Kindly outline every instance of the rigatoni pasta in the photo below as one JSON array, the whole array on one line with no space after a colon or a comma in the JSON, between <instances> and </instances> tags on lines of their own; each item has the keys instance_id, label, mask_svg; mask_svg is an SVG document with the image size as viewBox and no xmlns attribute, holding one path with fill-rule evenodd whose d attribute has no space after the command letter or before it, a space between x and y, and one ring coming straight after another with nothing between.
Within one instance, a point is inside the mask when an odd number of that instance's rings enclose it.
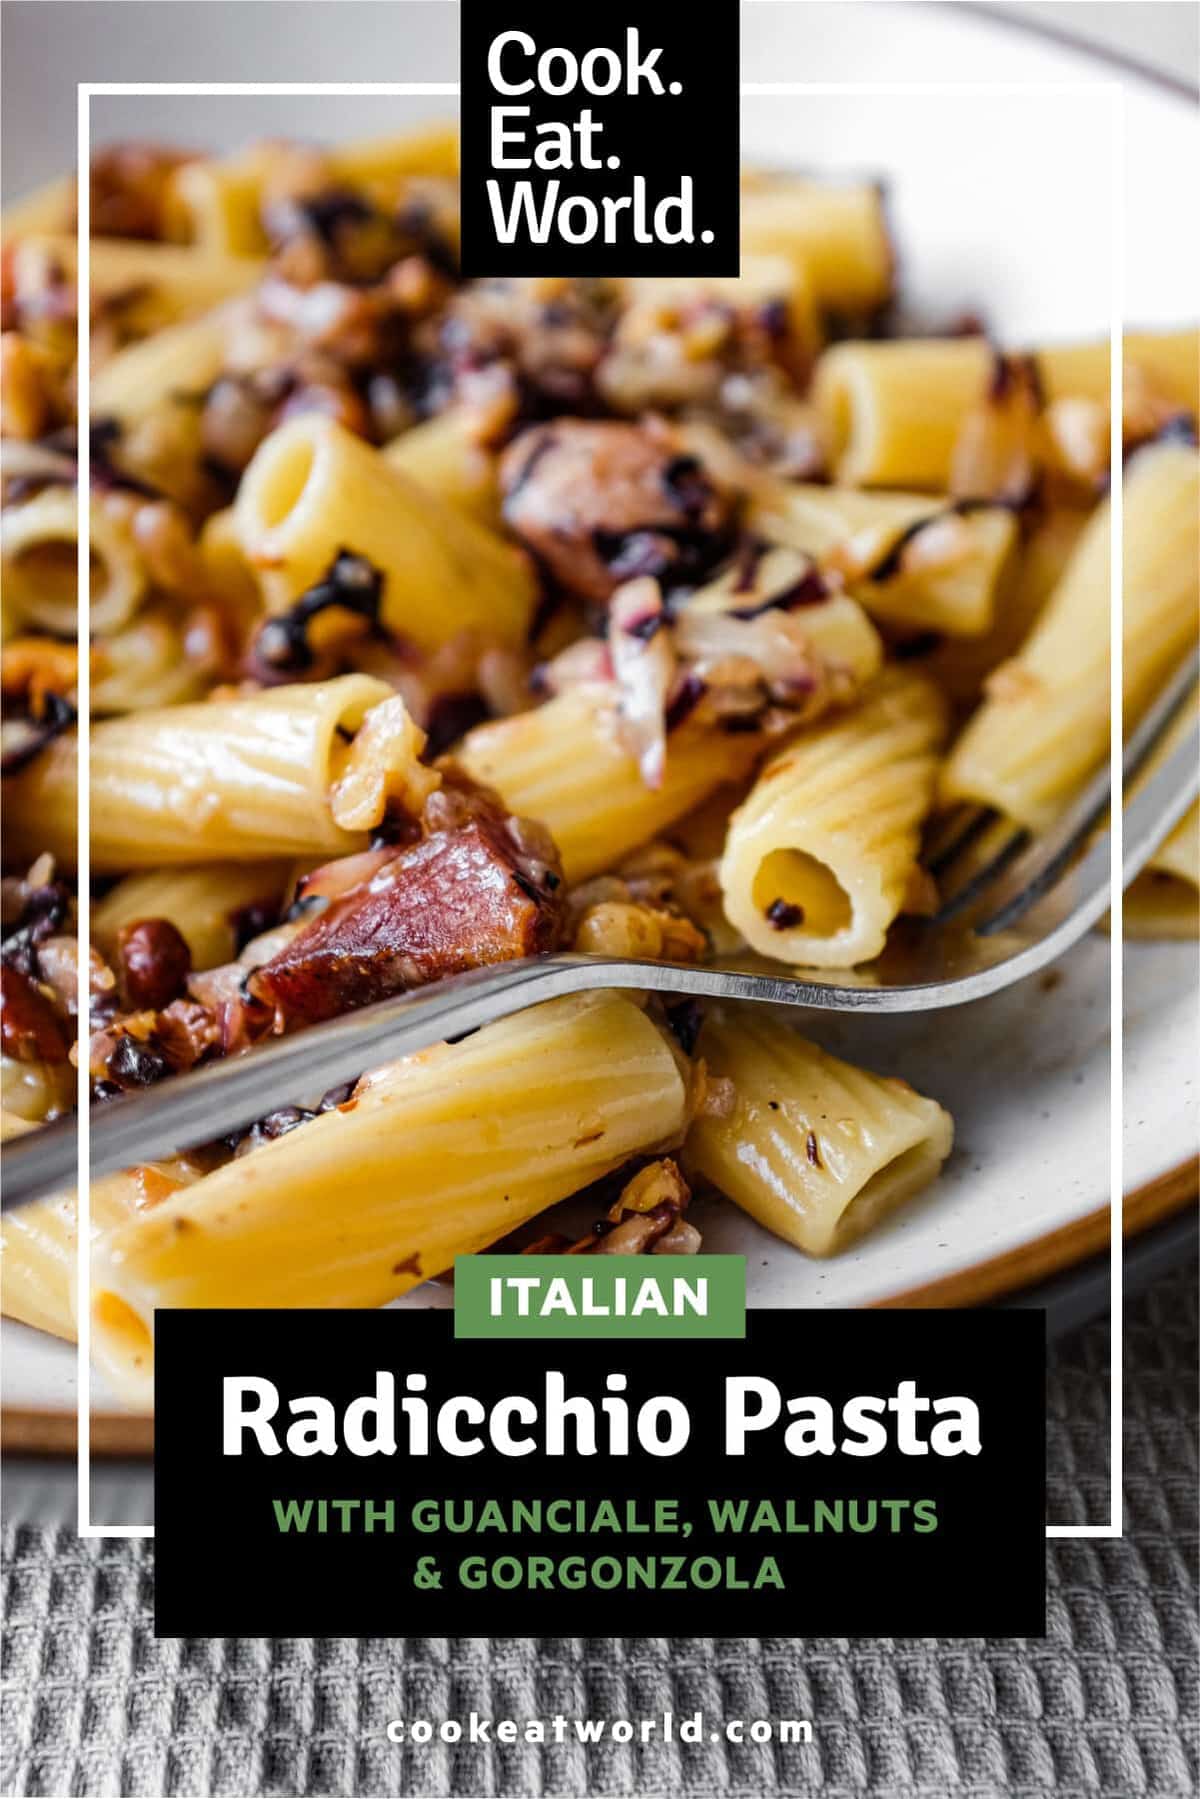
<instances>
[{"instance_id":1,"label":"rigatoni pasta","mask_svg":"<svg viewBox=\"0 0 1200 1799\"><path fill-rule=\"evenodd\" d=\"M78 508L73 490L65 486L50 486L20 503L5 507L0 514L0 539L6 612L18 626L30 627L63 637L74 634L77 602ZM97 496L90 506L89 542L92 619L97 632L115 632L132 618L147 588L145 568L129 532Z\"/></svg>"},{"instance_id":2,"label":"rigatoni pasta","mask_svg":"<svg viewBox=\"0 0 1200 1799\"><path fill-rule=\"evenodd\" d=\"M1015 550L1019 530L1011 511L996 507L946 504L923 496L815 485L775 482L759 490L750 512L750 524L771 541L790 544L812 555L824 566L838 571L869 615L898 625L940 631L955 637L978 637L994 622L997 590Z\"/></svg>"},{"instance_id":3,"label":"rigatoni pasta","mask_svg":"<svg viewBox=\"0 0 1200 1799\"><path fill-rule=\"evenodd\" d=\"M173 415L199 391L211 386L222 370L231 321L219 307L198 317L173 324L111 357L94 375L91 393L92 417L115 421L127 429L162 413Z\"/></svg>"},{"instance_id":4,"label":"rigatoni pasta","mask_svg":"<svg viewBox=\"0 0 1200 1799\"><path fill-rule=\"evenodd\" d=\"M997 355L985 339L975 337L950 340L919 339L835 345L822 359L813 390L828 432L837 479L852 485L917 487L943 491L950 487L965 424L975 410L1001 400L1015 379L1026 382L1032 404L1051 413L1061 401L1087 402L1098 409L1094 427L1106 441L1111 359L1108 344L1042 347L1014 360ZM1193 331L1130 334L1124 341L1126 435L1136 440L1159 427L1175 414L1194 415L1200 381L1200 334Z\"/></svg>"},{"instance_id":5,"label":"rigatoni pasta","mask_svg":"<svg viewBox=\"0 0 1200 1799\"><path fill-rule=\"evenodd\" d=\"M792 177L759 177L745 186L741 198L741 239L744 252L782 254L795 260L820 304L837 314L868 314L886 302L893 287L894 259L879 186L869 183L832 184Z\"/></svg>"},{"instance_id":6,"label":"rigatoni pasta","mask_svg":"<svg viewBox=\"0 0 1200 1799\"><path fill-rule=\"evenodd\" d=\"M616 993L553 1001L370 1075L345 1106L227 1166L103 1241L96 1259L92 1325L99 1363L124 1392L143 1400L149 1391L154 1308L161 1305L381 1305L449 1266L455 1255L477 1251L550 1205L638 1155L679 1140L685 1120L687 1085L669 1038L630 1000ZM530 1068L554 1069L553 1082L530 1081ZM333 1186L342 1197L335 1210L327 1202Z\"/></svg>"},{"instance_id":7,"label":"rigatoni pasta","mask_svg":"<svg viewBox=\"0 0 1200 1799\"><path fill-rule=\"evenodd\" d=\"M420 486L495 530L500 526L500 496L496 458L480 443L478 425L467 412L441 414L410 427L383 448L386 460Z\"/></svg>"},{"instance_id":8,"label":"rigatoni pasta","mask_svg":"<svg viewBox=\"0 0 1200 1799\"><path fill-rule=\"evenodd\" d=\"M906 1082L877 1076L830 1056L760 1007L721 1007L710 1010L697 1045L712 1076L732 1084L733 1101L724 1113L698 1118L689 1129L683 1158L689 1171L711 1182L768 1229L810 1255L823 1256L842 1251L933 1180L950 1154L953 1124L943 1107L915 1092Z\"/></svg>"},{"instance_id":9,"label":"rigatoni pasta","mask_svg":"<svg viewBox=\"0 0 1200 1799\"><path fill-rule=\"evenodd\" d=\"M103 871L232 859L329 855L362 849L391 796L423 798L438 780L417 761L423 739L396 696L382 683L361 674L314 686L270 689L255 695L106 720L91 731L92 867ZM73 739L63 738L13 781L8 798L10 831L19 843L40 839L66 867L73 863L77 773ZM381 741L369 733L372 710L378 708Z\"/></svg>"},{"instance_id":10,"label":"rigatoni pasta","mask_svg":"<svg viewBox=\"0 0 1200 1799\"><path fill-rule=\"evenodd\" d=\"M920 675L893 670L882 675L857 710L810 727L769 761L730 822L719 874L726 914L752 948L771 958L814 967L848 967L874 958L882 950L888 928L903 907L916 875L920 827L933 798L938 748L945 729L945 709L935 687Z\"/></svg>"},{"instance_id":11,"label":"rigatoni pasta","mask_svg":"<svg viewBox=\"0 0 1200 1799\"><path fill-rule=\"evenodd\" d=\"M656 790L647 786L618 729L617 697L609 686L579 687L533 711L476 728L461 742L456 756L464 769L478 781L496 788L513 811L538 818L548 826L561 852L568 880L581 881L619 862L623 856L692 810L716 787L751 770L763 746L749 738L714 738L710 732L681 730L667 758L663 781Z\"/></svg>"},{"instance_id":12,"label":"rigatoni pasta","mask_svg":"<svg viewBox=\"0 0 1200 1799\"><path fill-rule=\"evenodd\" d=\"M507 642L521 641L530 624L536 595L532 572L522 555L462 512L411 481L401 468L329 421L310 415L281 426L261 447L242 480L235 511L239 537L248 562L258 573L270 611L283 612L326 574L343 548L369 561L382 575L380 618L395 634L428 650L471 626Z\"/></svg>"},{"instance_id":13,"label":"rigatoni pasta","mask_svg":"<svg viewBox=\"0 0 1200 1799\"><path fill-rule=\"evenodd\" d=\"M73 1193L5 1213L0 1224L0 1265L4 1278L4 1314L56 1336L73 1341L77 1335L75 1301L78 1231L78 1203ZM93 1243L197 1179L197 1171L179 1160L146 1165L92 1182L88 1201L91 1235Z\"/></svg>"},{"instance_id":14,"label":"rigatoni pasta","mask_svg":"<svg viewBox=\"0 0 1200 1799\"><path fill-rule=\"evenodd\" d=\"M925 488L944 492L948 487L953 454L965 414L985 396L992 364L991 349L983 339L967 338L956 341L854 342L833 346L818 366L814 394L830 437L833 464L838 480L849 485Z\"/></svg>"},{"instance_id":15,"label":"rigatoni pasta","mask_svg":"<svg viewBox=\"0 0 1200 1799\"><path fill-rule=\"evenodd\" d=\"M1108 753L1110 657L1107 626L1110 604L1111 534L1107 502L1093 516L1042 615L1016 657L989 677L986 699L953 748L940 780L943 802L966 800L992 806L1010 820L1036 830L1048 825ZM1126 726L1134 724L1166 675L1196 637L1200 579L1196 518L1200 495L1200 458L1192 447L1165 445L1146 447L1133 458L1125 478L1123 524L1123 700Z\"/></svg>"},{"instance_id":16,"label":"rigatoni pasta","mask_svg":"<svg viewBox=\"0 0 1200 1799\"><path fill-rule=\"evenodd\" d=\"M1160 845L1124 896L1123 926L1126 937L1194 939L1200 932L1200 802L1194 802ZM1127 801L1135 796L1179 747L1200 712L1200 695L1193 693L1156 750L1127 791Z\"/></svg>"},{"instance_id":17,"label":"rigatoni pasta","mask_svg":"<svg viewBox=\"0 0 1200 1799\"><path fill-rule=\"evenodd\" d=\"M131 337L142 337L211 310L254 286L263 273L262 263L253 258L224 256L187 247L118 239L97 239L89 248L90 304L98 317L117 316L122 331ZM73 236L50 234L20 238L13 260L12 276L18 306L24 294L37 295L52 281L74 283L77 277L77 245Z\"/></svg>"}]
</instances>

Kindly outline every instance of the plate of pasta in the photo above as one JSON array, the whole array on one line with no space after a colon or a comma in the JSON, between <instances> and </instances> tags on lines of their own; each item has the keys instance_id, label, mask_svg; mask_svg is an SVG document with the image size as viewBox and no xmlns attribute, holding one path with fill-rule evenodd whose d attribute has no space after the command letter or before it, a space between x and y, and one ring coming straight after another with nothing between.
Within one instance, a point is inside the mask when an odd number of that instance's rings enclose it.
<instances>
[{"instance_id":1,"label":"plate of pasta","mask_svg":"<svg viewBox=\"0 0 1200 1799\"><path fill-rule=\"evenodd\" d=\"M457 270L456 129L429 121L362 140L310 128L205 154L159 142L100 140L90 169L89 628L77 637L77 261L72 183L34 194L3 221L4 1135L20 1135L72 1109L82 1061L94 1106L451 974L564 949L685 964L738 957L775 971L870 970L895 933L939 904L925 851L953 821L986 810L1036 833L1053 823L1108 752L1109 346L1092 311L1073 340L961 314L967 277L936 318L906 311L895 230L876 180L792 173L787 156L746 168L738 278L462 281ZM752 1305L976 1303L1091 1252L1105 1238L1109 1177L1109 941L1097 932L1048 974L952 1014L860 1018L599 992L550 1002L322 1093L288 1094L250 1128L92 1183L92 1291L77 1292L73 1193L4 1216L6 1402L46 1442L73 1402L75 1319L88 1306L98 1405L118 1448L151 1406L155 1306L448 1304L455 1255L491 1248L595 1254L745 1253ZM1124 341L1124 699L1132 720L1197 635L1197 330L1148 320ZM1194 1193L1187 1081L1197 899L1196 808L1127 897L1126 1188L1133 1227ZM80 641L88 654L91 892L76 884ZM86 900L92 948L83 969L74 927Z\"/></svg>"}]
</instances>

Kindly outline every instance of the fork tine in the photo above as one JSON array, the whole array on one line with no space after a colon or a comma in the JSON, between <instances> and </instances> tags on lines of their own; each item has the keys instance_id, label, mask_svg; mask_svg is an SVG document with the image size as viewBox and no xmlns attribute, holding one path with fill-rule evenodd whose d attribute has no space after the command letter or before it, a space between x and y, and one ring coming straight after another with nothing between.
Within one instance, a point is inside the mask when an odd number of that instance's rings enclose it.
<instances>
[{"instance_id":1,"label":"fork tine","mask_svg":"<svg viewBox=\"0 0 1200 1799\"><path fill-rule=\"evenodd\" d=\"M950 865L974 845L998 816L994 809L989 807L963 807L959 811L949 814L934 831L933 838L923 858L923 865L927 873L939 880L946 872Z\"/></svg>"},{"instance_id":2,"label":"fork tine","mask_svg":"<svg viewBox=\"0 0 1200 1799\"><path fill-rule=\"evenodd\" d=\"M935 926L943 924L961 915L987 890L1025 849L1030 841L1030 833L1023 826L1013 825L996 848L984 843L985 858L944 901L932 921ZM987 829L994 831L1002 822L999 815L994 813L984 819ZM985 833L973 833L967 848L974 847Z\"/></svg>"},{"instance_id":3,"label":"fork tine","mask_svg":"<svg viewBox=\"0 0 1200 1799\"><path fill-rule=\"evenodd\" d=\"M1029 849L1012 870L1010 879L1000 884L995 909L972 925L978 935L990 935L1016 922L1055 885L1108 810L1110 797L1110 780L1106 769L1090 783L1076 803L1053 830L1044 837L1032 841L1025 835Z\"/></svg>"},{"instance_id":4,"label":"fork tine","mask_svg":"<svg viewBox=\"0 0 1200 1799\"><path fill-rule=\"evenodd\" d=\"M1036 842L1003 882L995 898L995 908L973 925L978 935L991 935L1018 922L1056 884L1110 807L1110 771L1107 765L1096 774L1056 826ZM1142 766L1164 734L1200 675L1199 649L1175 673L1129 739L1122 760L1123 783ZM1188 791L1188 743L1184 743L1149 785L1158 797L1149 807L1140 808L1141 794L1131 807L1126 829L1134 829L1134 816L1154 822L1177 791ZM1197 789L1193 783L1186 799L1179 804L1175 817L1181 816ZM1192 762L1198 757L1195 732L1190 739ZM1171 828L1174 819L1161 824L1161 835Z\"/></svg>"}]
</instances>

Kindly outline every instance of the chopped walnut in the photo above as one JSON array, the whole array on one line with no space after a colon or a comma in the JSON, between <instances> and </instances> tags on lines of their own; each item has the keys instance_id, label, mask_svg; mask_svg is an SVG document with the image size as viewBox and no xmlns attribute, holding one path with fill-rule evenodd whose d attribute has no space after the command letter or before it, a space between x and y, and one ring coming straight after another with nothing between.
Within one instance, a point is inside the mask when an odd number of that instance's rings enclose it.
<instances>
[{"instance_id":1,"label":"chopped walnut","mask_svg":"<svg viewBox=\"0 0 1200 1799\"><path fill-rule=\"evenodd\" d=\"M380 824L393 806L416 820L430 795L441 783L441 774L419 762L426 737L409 715L403 699L396 694L369 710L352 743L346 748L340 774L330 793L330 810L336 822L345 830L371 830Z\"/></svg>"},{"instance_id":2,"label":"chopped walnut","mask_svg":"<svg viewBox=\"0 0 1200 1799\"><path fill-rule=\"evenodd\" d=\"M576 929L575 948L584 953L631 959L689 962L700 960L708 954L708 939L686 917L633 901L607 900L585 909Z\"/></svg>"},{"instance_id":3,"label":"chopped walnut","mask_svg":"<svg viewBox=\"0 0 1200 1799\"><path fill-rule=\"evenodd\" d=\"M640 1169L623 1187L617 1200L587 1235L573 1242L557 1233L546 1234L524 1248L524 1255L557 1253L622 1255L645 1254L696 1254L701 1246L701 1232L681 1217L691 1200L691 1191L676 1162L670 1158L661 1158Z\"/></svg>"},{"instance_id":4,"label":"chopped walnut","mask_svg":"<svg viewBox=\"0 0 1200 1799\"><path fill-rule=\"evenodd\" d=\"M118 143L96 152L91 161L91 229L93 235L154 240L166 237L173 175L182 164L193 159L188 153L154 144Z\"/></svg>"},{"instance_id":5,"label":"chopped walnut","mask_svg":"<svg viewBox=\"0 0 1200 1799\"><path fill-rule=\"evenodd\" d=\"M646 1214L667 1203L673 1204L680 1210L685 1209L690 1198L690 1191L676 1163L669 1157L650 1164L635 1174L623 1189L618 1200L609 1213L610 1220L618 1223L626 1213Z\"/></svg>"}]
</instances>

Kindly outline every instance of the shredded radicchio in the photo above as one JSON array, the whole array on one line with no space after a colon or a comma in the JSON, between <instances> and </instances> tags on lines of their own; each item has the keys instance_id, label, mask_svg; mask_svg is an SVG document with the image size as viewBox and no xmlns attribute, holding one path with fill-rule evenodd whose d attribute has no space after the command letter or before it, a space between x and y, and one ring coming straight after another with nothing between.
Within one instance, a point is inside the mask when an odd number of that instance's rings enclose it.
<instances>
[{"instance_id":1,"label":"shredded radicchio","mask_svg":"<svg viewBox=\"0 0 1200 1799\"><path fill-rule=\"evenodd\" d=\"M72 895L64 882L54 881L34 889L27 894L16 926L4 939L1 954L4 963L32 979L40 978L37 957L37 946L47 939L71 931Z\"/></svg>"},{"instance_id":2,"label":"shredded radicchio","mask_svg":"<svg viewBox=\"0 0 1200 1799\"><path fill-rule=\"evenodd\" d=\"M1027 492L1018 499L995 499L984 497L967 497L958 499L905 527L876 563L864 571L862 579L879 583L895 578L900 572L906 550L925 531L949 518L966 517L983 510L999 509L1020 512L1031 502L1033 496Z\"/></svg>"},{"instance_id":3,"label":"shredded radicchio","mask_svg":"<svg viewBox=\"0 0 1200 1799\"><path fill-rule=\"evenodd\" d=\"M26 767L51 741L74 727L77 721L77 711L73 704L62 695L47 692L42 699L37 717L16 715L5 720L3 739L3 751L0 766L4 775L12 775Z\"/></svg>"},{"instance_id":4,"label":"shredded radicchio","mask_svg":"<svg viewBox=\"0 0 1200 1799\"><path fill-rule=\"evenodd\" d=\"M1172 415L1159 427L1151 441L1160 444L1174 443L1193 448L1200 446L1197 415L1185 411L1181 411Z\"/></svg>"},{"instance_id":5,"label":"shredded radicchio","mask_svg":"<svg viewBox=\"0 0 1200 1799\"><path fill-rule=\"evenodd\" d=\"M988 392L988 401L998 404L1008 399L1020 386L1024 386L1034 405L1040 410L1045 406L1045 394L1036 358L1027 354L1012 354L994 350Z\"/></svg>"},{"instance_id":6,"label":"shredded radicchio","mask_svg":"<svg viewBox=\"0 0 1200 1799\"><path fill-rule=\"evenodd\" d=\"M312 620L327 609L338 608L364 617L376 631L380 628L380 610L384 587L384 574L364 557L342 547L321 580L303 594L286 613L268 620L261 628L254 647L255 662L274 675L291 675L308 670L315 659L307 633Z\"/></svg>"},{"instance_id":7,"label":"shredded radicchio","mask_svg":"<svg viewBox=\"0 0 1200 1799\"><path fill-rule=\"evenodd\" d=\"M668 1027L676 1039L685 1055L690 1056L694 1053L704 1020L703 1008L695 998L689 998L665 1005L664 1012Z\"/></svg>"},{"instance_id":8,"label":"shredded radicchio","mask_svg":"<svg viewBox=\"0 0 1200 1799\"><path fill-rule=\"evenodd\" d=\"M832 589L815 564L792 584L754 604L732 609L728 615L741 621L752 621L771 611L789 612L808 606L822 603L830 597Z\"/></svg>"},{"instance_id":9,"label":"shredded radicchio","mask_svg":"<svg viewBox=\"0 0 1200 1799\"><path fill-rule=\"evenodd\" d=\"M711 569L721 554L725 544L710 532L683 527L653 525L617 532L599 528L593 530L592 541L598 554L614 578L621 582L645 576L676 586L692 584Z\"/></svg>"},{"instance_id":10,"label":"shredded radicchio","mask_svg":"<svg viewBox=\"0 0 1200 1799\"><path fill-rule=\"evenodd\" d=\"M617 590L611 603L609 626L609 652L620 696L622 731L638 762L647 787L660 787L665 769L667 703L678 669L670 633L662 630L666 617L662 593L656 582L646 579L632 582Z\"/></svg>"},{"instance_id":11,"label":"shredded radicchio","mask_svg":"<svg viewBox=\"0 0 1200 1799\"><path fill-rule=\"evenodd\" d=\"M688 673L677 686L668 703L665 722L668 734L680 727L698 706L707 691L707 683L694 673Z\"/></svg>"},{"instance_id":12,"label":"shredded radicchio","mask_svg":"<svg viewBox=\"0 0 1200 1799\"><path fill-rule=\"evenodd\" d=\"M331 188L320 193L302 197L286 197L270 204L264 211L264 225L273 243L281 244L307 232L315 233L329 248L335 248L339 234L346 227L368 223L376 215L372 207L360 196L349 189Z\"/></svg>"}]
</instances>

